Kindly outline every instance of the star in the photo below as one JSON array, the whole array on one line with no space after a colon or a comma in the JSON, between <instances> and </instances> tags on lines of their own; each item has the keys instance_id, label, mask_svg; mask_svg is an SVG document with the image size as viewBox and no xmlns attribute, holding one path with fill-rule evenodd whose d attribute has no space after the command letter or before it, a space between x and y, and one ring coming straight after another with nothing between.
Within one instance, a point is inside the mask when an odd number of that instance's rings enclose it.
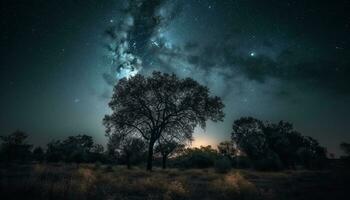
<instances>
[{"instance_id":1,"label":"star","mask_svg":"<svg viewBox=\"0 0 350 200\"><path fill-rule=\"evenodd\" d=\"M154 41L152 41L152 44L155 46L159 47L160 46L158 42Z\"/></svg>"},{"instance_id":2,"label":"star","mask_svg":"<svg viewBox=\"0 0 350 200\"><path fill-rule=\"evenodd\" d=\"M75 98L74 101L74 103L79 103L80 101L80 99L79 98Z\"/></svg>"},{"instance_id":3,"label":"star","mask_svg":"<svg viewBox=\"0 0 350 200\"><path fill-rule=\"evenodd\" d=\"M257 54L254 52L250 52L250 56L253 57Z\"/></svg>"}]
</instances>

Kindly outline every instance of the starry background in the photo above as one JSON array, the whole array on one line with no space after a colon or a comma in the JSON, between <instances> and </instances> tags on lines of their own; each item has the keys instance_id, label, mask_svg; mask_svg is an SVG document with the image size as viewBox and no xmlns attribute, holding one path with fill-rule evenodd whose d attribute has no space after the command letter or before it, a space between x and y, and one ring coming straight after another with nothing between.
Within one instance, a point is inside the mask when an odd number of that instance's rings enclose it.
<instances>
[{"instance_id":1,"label":"starry background","mask_svg":"<svg viewBox=\"0 0 350 200\"><path fill-rule=\"evenodd\" d=\"M222 140L229 139L232 122L239 117L248 115L275 122L282 119L292 122L298 131L316 138L333 153L339 154L338 144L343 141L350 141L350 65L350 2L345 0L325 1L309 0L305 1L255 0L154 0L150 1L140 0L129 1L65 0L60 1L46 0L29 1L21 0L5 0L0 3L1 22L0 109L0 134L7 134L17 129L25 130L29 135L32 143L43 146L50 140L83 133L91 135L100 143L104 144L106 140L101 122L104 114L110 112L107 105L114 84L122 77L129 77L139 73L147 75L154 70L175 73L181 77L189 76L208 86L213 94L221 96L226 104L225 110L226 116L224 122L216 124L209 122L206 130L196 129L194 145L216 144Z\"/></svg>"}]
</instances>

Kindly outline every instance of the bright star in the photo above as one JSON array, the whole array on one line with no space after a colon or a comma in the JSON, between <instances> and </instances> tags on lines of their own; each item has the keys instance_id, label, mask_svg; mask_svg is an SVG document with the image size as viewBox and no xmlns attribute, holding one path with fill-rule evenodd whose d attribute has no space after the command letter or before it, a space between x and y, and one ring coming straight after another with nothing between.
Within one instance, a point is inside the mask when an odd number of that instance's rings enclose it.
<instances>
[{"instance_id":1,"label":"bright star","mask_svg":"<svg viewBox=\"0 0 350 200\"><path fill-rule=\"evenodd\" d=\"M159 47L159 43L155 41L152 41L152 44L155 46Z\"/></svg>"},{"instance_id":2,"label":"bright star","mask_svg":"<svg viewBox=\"0 0 350 200\"><path fill-rule=\"evenodd\" d=\"M252 57L253 57L257 54L255 52L251 52L250 55Z\"/></svg>"}]
</instances>

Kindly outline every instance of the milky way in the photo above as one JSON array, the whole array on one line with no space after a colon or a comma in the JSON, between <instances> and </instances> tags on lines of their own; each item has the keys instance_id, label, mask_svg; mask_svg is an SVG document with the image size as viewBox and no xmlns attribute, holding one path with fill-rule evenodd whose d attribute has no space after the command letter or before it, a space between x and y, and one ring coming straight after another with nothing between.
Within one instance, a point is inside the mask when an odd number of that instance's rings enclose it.
<instances>
[{"instance_id":1,"label":"milky way","mask_svg":"<svg viewBox=\"0 0 350 200\"><path fill-rule=\"evenodd\" d=\"M85 132L94 135L99 141L104 141L104 129L100 121L109 110L107 104L112 92L112 87L120 78L132 76L138 73L148 75L154 70L176 74L181 77L191 77L210 88L211 92L224 99L226 117L223 123L210 123L206 130L196 129L197 144L213 144L229 138L233 120L239 117L248 115L271 121L286 120L294 123L296 130L316 138L332 152L338 152L338 143L349 140L350 102L350 58L350 18L347 12L350 7L348 1L324 2L317 1L237 0L176 0L93 1L70 1L66 0L59 3L19 3L15 1L9 1L2 6L2 14L1 52L4 62L1 69L1 87L5 94L2 100L1 131L5 133L17 128L25 129L37 140L42 140L41 144L55 136L60 137L75 133ZM31 113L35 113L35 117L31 117Z\"/></svg>"}]
</instances>

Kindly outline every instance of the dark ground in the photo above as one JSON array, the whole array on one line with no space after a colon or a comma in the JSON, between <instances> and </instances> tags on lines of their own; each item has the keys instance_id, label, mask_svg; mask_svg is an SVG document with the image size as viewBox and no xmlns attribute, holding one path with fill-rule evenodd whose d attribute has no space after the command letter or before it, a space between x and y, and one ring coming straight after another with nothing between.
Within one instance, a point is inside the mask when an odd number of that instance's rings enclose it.
<instances>
[{"instance_id":1,"label":"dark ground","mask_svg":"<svg viewBox=\"0 0 350 200\"><path fill-rule=\"evenodd\" d=\"M157 169L151 173L136 167L130 171L121 166L107 166L96 164L82 164L78 166L74 164L36 164L24 165L13 164L9 165L1 165L0 176L0 199L120 199L209 199L272 199L281 200L285 199L306 200L336 200L349 199L350 193L350 171L344 168L338 167L332 170L314 171L301 170L274 172L261 172L250 170L233 170L225 174L216 173L213 169L190 169L186 170L170 169L165 170Z\"/></svg>"}]
</instances>

